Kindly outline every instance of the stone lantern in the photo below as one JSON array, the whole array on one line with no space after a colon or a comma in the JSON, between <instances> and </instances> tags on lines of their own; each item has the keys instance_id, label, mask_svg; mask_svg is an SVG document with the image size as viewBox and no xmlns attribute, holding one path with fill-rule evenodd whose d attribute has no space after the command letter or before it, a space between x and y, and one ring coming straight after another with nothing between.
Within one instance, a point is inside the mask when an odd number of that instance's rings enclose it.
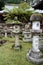
<instances>
[{"instance_id":1,"label":"stone lantern","mask_svg":"<svg viewBox=\"0 0 43 65\"><path fill-rule=\"evenodd\" d=\"M23 37L24 35L23 41L26 42L31 42L31 36L32 36L29 28L30 28L31 23L29 23L25 25L25 31L23 31Z\"/></svg>"},{"instance_id":2,"label":"stone lantern","mask_svg":"<svg viewBox=\"0 0 43 65\"><path fill-rule=\"evenodd\" d=\"M42 29L40 29L40 22L42 19L42 15L37 13L33 14L30 18L30 21L32 21L32 29L30 30L32 34L33 38L32 39L32 50L31 48L27 54L27 59L37 64L40 63L42 63L43 61L43 56L39 48L39 41L40 39L39 34L42 33Z\"/></svg>"},{"instance_id":3,"label":"stone lantern","mask_svg":"<svg viewBox=\"0 0 43 65\"><path fill-rule=\"evenodd\" d=\"M21 28L20 28L22 24L20 24L22 23L17 20L15 20L13 24L13 30L12 31L15 36L15 45L13 46L15 50L19 50L21 47L21 45L19 43L19 36L21 33ZM15 18L17 18L16 16Z\"/></svg>"}]
</instances>

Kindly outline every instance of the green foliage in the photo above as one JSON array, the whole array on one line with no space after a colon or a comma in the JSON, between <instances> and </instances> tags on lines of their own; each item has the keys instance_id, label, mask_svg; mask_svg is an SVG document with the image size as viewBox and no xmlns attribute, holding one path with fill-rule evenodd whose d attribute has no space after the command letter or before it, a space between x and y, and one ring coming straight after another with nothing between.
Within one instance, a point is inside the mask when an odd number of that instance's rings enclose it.
<instances>
[{"instance_id":1,"label":"green foliage","mask_svg":"<svg viewBox=\"0 0 43 65\"><path fill-rule=\"evenodd\" d=\"M17 16L18 17L18 21L19 19L22 23L22 20L27 21L29 20L29 18L33 12L34 11L30 11L29 8L30 8L29 4L25 2L26 3L22 3L18 5L18 8L14 8L10 10L6 10L9 12L5 14L4 13L5 19L5 20L12 19L10 20L14 20L14 17Z\"/></svg>"},{"instance_id":2,"label":"green foliage","mask_svg":"<svg viewBox=\"0 0 43 65\"><path fill-rule=\"evenodd\" d=\"M30 8L29 4L25 2L20 4L19 3L19 8L22 8L23 10L28 9Z\"/></svg>"},{"instance_id":3,"label":"green foliage","mask_svg":"<svg viewBox=\"0 0 43 65\"><path fill-rule=\"evenodd\" d=\"M21 2L21 0L5 0L6 3L16 3L17 4Z\"/></svg>"},{"instance_id":4,"label":"green foliage","mask_svg":"<svg viewBox=\"0 0 43 65\"><path fill-rule=\"evenodd\" d=\"M21 22L20 21L8 20L6 21L7 25L9 23L21 24Z\"/></svg>"},{"instance_id":5,"label":"green foliage","mask_svg":"<svg viewBox=\"0 0 43 65\"><path fill-rule=\"evenodd\" d=\"M18 4L22 2L24 2L24 0L3 0L7 3L13 3ZM33 0L27 0L25 1L29 3L29 2Z\"/></svg>"}]
</instances>

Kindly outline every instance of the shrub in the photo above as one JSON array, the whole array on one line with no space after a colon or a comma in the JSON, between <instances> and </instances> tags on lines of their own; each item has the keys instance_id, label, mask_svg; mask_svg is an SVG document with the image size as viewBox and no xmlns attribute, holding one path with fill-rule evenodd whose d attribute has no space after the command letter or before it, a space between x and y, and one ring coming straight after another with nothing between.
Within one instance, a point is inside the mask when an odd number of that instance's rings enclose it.
<instances>
[{"instance_id":1,"label":"shrub","mask_svg":"<svg viewBox=\"0 0 43 65\"><path fill-rule=\"evenodd\" d=\"M10 10L8 10L8 13L3 16L5 16L5 20L11 19L14 20L14 17L17 16L19 21L24 22L22 21L26 22L29 21L29 18L33 12L34 11L30 11L29 9L30 7L28 3L22 3L18 5L18 8L14 8Z\"/></svg>"}]
</instances>

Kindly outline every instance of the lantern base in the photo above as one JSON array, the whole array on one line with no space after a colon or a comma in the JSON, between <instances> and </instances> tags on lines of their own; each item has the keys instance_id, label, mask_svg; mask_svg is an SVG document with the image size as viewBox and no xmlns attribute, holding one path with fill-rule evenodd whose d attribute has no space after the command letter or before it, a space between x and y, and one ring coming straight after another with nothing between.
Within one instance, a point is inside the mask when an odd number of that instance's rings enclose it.
<instances>
[{"instance_id":1,"label":"lantern base","mask_svg":"<svg viewBox=\"0 0 43 65\"><path fill-rule=\"evenodd\" d=\"M27 60L29 60L33 62L34 63L38 64L43 63L43 56L41 52L36 52L34 51L33 53L32 48L27 54L26 58L27 56Z\"/></svg>"},{"instance_id":2,"label":"lantern base","mask_svg":"<svg viewBox=\"0 0 43 65\"><path fill-rule=\"evenodd\" d=\"M16 50L21 50L22 48L22 46L20 45L16 45L18 46L13 45L12 48Z\"/></svg>"}]
</instances>

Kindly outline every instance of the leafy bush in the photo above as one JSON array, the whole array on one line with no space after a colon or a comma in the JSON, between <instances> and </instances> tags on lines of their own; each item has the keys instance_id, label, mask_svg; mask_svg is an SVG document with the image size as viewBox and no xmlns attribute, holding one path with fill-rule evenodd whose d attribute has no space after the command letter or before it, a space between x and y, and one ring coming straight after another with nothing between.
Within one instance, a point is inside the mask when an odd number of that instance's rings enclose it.
<instances>
[{"instance_id":1,"label":"leafy bush","mask_svg":"<svg viewBox=\"0 0 43 65\"><path fill-rule=\"evenodd\" d=\"M17 19L21 21L21 22L25 21L23 22L28 21L29 21L29 18L33 12L34 11L30 11L29 9L30 7L28 3L23 3L19 4L18 8L14 8L10 10L7 11L9 12L4 15L5 16L5 20L11 19L14 20L14 17L17 16L19 18Z\"/></svg>"}]
</instances>

